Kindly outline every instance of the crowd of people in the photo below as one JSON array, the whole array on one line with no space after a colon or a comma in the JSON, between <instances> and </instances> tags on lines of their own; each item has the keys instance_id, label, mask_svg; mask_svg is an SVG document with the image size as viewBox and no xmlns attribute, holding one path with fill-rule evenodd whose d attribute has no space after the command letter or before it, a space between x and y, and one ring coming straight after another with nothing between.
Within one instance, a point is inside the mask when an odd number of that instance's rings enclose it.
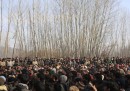
<instances>
[{"instance_id":1,"label":"crowd of people","mask_svg":"<svg viewBox=\"0 0 130 91\"><path fill-rule=\"evenodd\" d=\"M49 59L34 57L36 58L31 58L27 57L23 59L24 58L20 58L16 57L17 58L6 58L0 59L0 91L130 91L130 58L121 58L117 57L107 58L101 58L97 57L89 58L73 58L75 59L67 58L62 58L58 59L54 58L49 58Z\"/></svg>"}]
</instances>

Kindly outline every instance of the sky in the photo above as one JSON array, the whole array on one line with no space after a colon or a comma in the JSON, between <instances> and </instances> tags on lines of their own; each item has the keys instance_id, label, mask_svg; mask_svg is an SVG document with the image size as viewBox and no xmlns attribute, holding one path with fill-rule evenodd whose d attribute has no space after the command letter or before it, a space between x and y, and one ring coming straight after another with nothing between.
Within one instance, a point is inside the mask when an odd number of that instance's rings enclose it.
<instances>
[{"instance_id":1,"label":"sky","mask_svg":"<svg viewBox=\"0 0 130 91\"><path fill-rule=\"evenodd\" d=\"M122 7L127 9L130 10L130 0L120 0L121 2Z\"/></svg>"}]
</instances>

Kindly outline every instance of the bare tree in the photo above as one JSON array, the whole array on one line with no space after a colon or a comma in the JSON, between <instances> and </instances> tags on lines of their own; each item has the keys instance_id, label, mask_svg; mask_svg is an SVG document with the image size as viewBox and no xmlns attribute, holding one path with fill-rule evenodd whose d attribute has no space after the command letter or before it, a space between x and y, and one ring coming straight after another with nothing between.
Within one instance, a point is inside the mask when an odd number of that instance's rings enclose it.
<instances>
[{"instance_id":1,"label":"bare tree","mask_svg":"<svg viewBox=\"0 0 130 91\"><path fill-rule=\"evenodd\" d=\"M19 52L19 56L32 56L49 57L47 58L54 57L82 57L86 56L90 57L97 56L102 56L100 55L105 54L108 56L115 55L111 53L119 53L115 50L120 49L119 45L119 41L117 33L122 34L122 43L123 49L125 49L127 41L125 37L126 35L125 26L126 28L126 18L124 18L118 15L118 6L117 8L118 1L116 0L53 0L53 5L51 8L49 5L49 1L47 0L31 0L34 1L30 4L21 3L23 2L20 0L18 0L18 7L16 11L14 11L14 18L11 17L10 13L12 12L10 8L8 11L10 12L8 18L8 28L5 45L6 45L5 50L5 55L7 52L7 46L9 41L8 38L10 30L11 19L15 22L13 26L15 31L14 36L15 34L14 40L15 42L12 56L14 57L15 51L16 48L20 50ZM1 9L1 17L2 15L2 7ZM119 28L122 32L119 33ZM23 6L27 7L25 8L21 7ZM1 26L1 31L2 29L2 24ZM1 3L2 5L2 0ZM122 55L124 54L123 52Z\"/></svg>"},{"instance_id":2,"label":"bare tree","mask_svg":"<svg viewBox=\"0 0 130 91\"><path fill-rule=\"evenodd\" d=\"M8 25L7 29L7 33L5 42L4 55L6 58L8 56L8 52L9 44L9 37L10 31L11 19L12 9L11 8L11 4L10 0L9 1L8 14L8 23L7 27Z\"/></svg>"},{"instance_id":3,"label":"bare tree","mask_svg":"<svg viewBox=\"0 0 130 91\"><path fill-rule=\"evenodd\" d=\"M3 0L1 0L1 25L0 38L0 44L1 42L1 38L3 27L3 11L2 13L3 5Z\"/></svg>"}]
</instances>

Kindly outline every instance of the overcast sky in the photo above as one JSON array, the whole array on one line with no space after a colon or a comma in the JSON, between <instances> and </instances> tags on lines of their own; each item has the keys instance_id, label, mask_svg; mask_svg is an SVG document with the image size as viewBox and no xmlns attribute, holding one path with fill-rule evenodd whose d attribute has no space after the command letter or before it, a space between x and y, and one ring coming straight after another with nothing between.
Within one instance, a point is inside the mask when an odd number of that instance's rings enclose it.
<instances>
[{"instance_id":1,"label":"overcast sky","mask_svg":"<svg viewBox=\"0 0 130 91\"><path fill-rule=\"evenodd\" d=\"M121 0L121 3L122 7L130 10L130 0Z\"/></svg>"}]
</instances>

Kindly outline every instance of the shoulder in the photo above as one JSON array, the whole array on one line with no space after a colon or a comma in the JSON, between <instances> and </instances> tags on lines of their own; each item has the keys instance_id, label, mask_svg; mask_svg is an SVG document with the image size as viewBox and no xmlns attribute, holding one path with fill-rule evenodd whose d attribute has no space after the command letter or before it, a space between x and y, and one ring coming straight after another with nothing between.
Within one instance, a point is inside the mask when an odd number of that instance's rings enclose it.
<instances>
[{"instance_id":1,"label":"shoulder","mask_svg":"<svg viewBox=\"0 0 130 91\"><path fill-rule=\"evenodd\" d=\"M7 91L7 87L5 85L1 85L3 86L0 86L0 90L2 90Z\"/></svg>"}]
</instances>

